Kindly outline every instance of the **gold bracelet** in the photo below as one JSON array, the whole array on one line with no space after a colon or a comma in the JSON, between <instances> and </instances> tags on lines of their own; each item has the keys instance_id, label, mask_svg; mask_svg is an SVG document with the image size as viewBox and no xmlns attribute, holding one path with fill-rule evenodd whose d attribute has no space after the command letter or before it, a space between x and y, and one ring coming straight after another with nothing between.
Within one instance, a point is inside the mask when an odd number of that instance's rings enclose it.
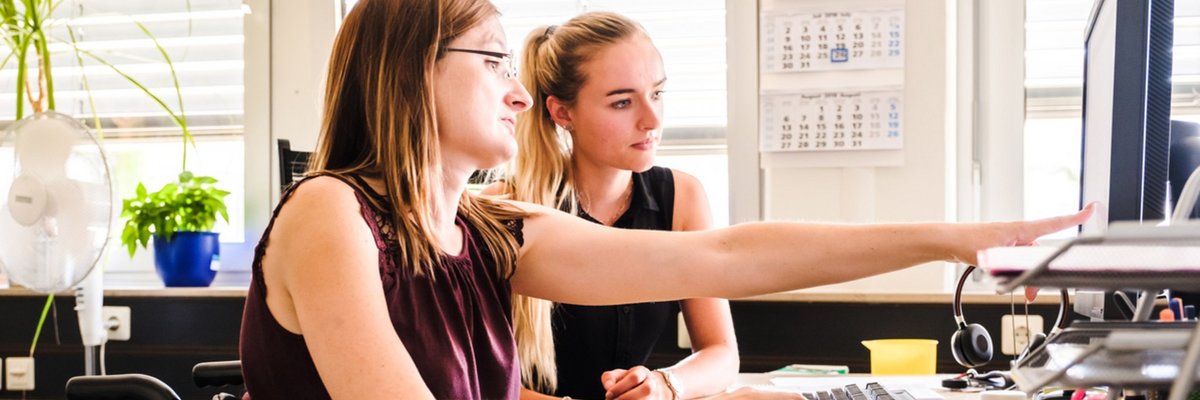
<instances>
[{"instance_id":1,"label":"gold bracelet","mask_svg":"<svg viewBox=\"0 0 1200 400\"><path fill-rule=\"evenodd\" d=\"M672 394L672 400L679 400L679 392L676 384L674 375L669 371L665 369L657 369L653 372L658 372L662 377L668 388Z\"/></svg>"}]
</instances>

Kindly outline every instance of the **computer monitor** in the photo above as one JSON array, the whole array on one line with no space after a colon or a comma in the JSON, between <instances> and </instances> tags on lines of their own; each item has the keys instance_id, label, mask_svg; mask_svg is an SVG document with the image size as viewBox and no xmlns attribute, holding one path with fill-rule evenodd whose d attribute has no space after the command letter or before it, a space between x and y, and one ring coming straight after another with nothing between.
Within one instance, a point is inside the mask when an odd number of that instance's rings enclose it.
<instances>
[{"instance_id":1,"label":"computer monitor","mask_svg":"<svg viewBox=\"0 0 1200 400\"><path fill-rule=\"evenodd\" d=\"M1081 206L1094 201L1102 203L1095 218L1081 228L1084 233L1102 232L1111 221L1140 221L1156 223L1164 218L1167 209L1170 138L1170 111L1174 6L1173 0L1096 0L1086 31L1085 51L1081 185Z\"/></svg>"}]
</instances>

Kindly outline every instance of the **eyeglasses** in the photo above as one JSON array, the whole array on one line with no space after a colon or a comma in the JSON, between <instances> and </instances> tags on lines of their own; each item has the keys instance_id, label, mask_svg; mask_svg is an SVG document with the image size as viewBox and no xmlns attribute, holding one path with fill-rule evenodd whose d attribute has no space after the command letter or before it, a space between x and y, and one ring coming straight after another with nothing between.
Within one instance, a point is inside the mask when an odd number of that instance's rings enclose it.
<instances>
[{"instance_id":1,"label":"eyeglasses","mask_svg":"<svg viewBox=\"0 0 1200 400\"><path fill-rule=\"evenodd\" d=\"M511 51L509 53L505 53L471 49L449 48L445 48L445 52L460 52L476 54L500 59L500 68L495 71L506 79L515 79L517 76L517 70Z\"/></svg>"}]
</instances>

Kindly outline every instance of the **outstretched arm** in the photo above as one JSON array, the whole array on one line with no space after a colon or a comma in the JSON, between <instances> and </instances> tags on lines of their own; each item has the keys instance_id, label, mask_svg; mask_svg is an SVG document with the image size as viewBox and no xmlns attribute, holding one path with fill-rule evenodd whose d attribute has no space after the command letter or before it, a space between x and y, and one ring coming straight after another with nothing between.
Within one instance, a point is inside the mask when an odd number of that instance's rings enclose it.
<instances>
[{"instance_id":1,"label":"outstretched arm","mask_svg":"<svg viewBox=\"0 0 1200 400\"><path fill-rule=\"evenodd\" d=\"M512 281L514 290L527 295L574 304L615 304L699 297L735 298L849 281L926 262L948 260L975 263L976 251L990 247L1031 244L1038 237L1080 224L1091 215L1092 206L1076 214L1034 221L966 224L942 223L851 225L768 222L743 224L723 229L699 232L674 232L622 230L599 226L551 209L525 203L514 203L530 212L523 231L525 240Z\"/></svg>"}]
</instances>

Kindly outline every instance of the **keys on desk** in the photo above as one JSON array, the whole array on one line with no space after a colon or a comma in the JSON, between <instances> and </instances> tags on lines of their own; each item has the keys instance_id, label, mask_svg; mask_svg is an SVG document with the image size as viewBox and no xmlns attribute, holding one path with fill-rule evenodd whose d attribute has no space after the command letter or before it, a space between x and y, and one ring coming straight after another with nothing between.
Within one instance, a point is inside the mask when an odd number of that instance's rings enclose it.
<instances>
[{"instance_id":1,"label":"keys on desk","mask_svg":"<svg viewBox=\"0 0 1200 400\"><path fill-rule=\"evenodd\" d=\"M854 384L847 385L841 388L834 388L828 391L821 391L805 393L803 394L807 400L915 400L914 397L905 390L888 390L877 382L867 383L865 391L859 388L859 386Z\"/></svg>"}]
</instances>

